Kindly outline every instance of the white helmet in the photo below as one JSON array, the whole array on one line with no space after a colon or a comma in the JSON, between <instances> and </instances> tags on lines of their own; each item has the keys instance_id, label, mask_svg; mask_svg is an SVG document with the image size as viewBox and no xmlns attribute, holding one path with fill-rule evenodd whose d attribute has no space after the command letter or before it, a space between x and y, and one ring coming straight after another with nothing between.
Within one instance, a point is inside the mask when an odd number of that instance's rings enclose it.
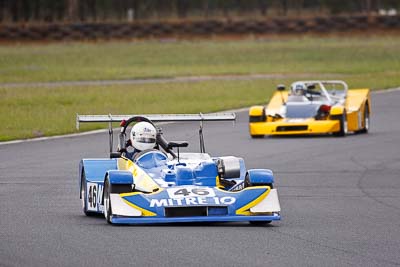
<instances>
[{"instance_id":1,"label":"white helmet","mask_svg":"<svg viewBox=\"0 0 400 267\"><path fill-rule=\"evenodd\" d=\"M301 83L297 82L292 85L292 90L294 94L299 96L301 95L305 95L306 89L305 85L303 84L305 83Z\"/></svg>"},{"instance_id":2,"label":"white helmet","mask_svg":"<svg viewBox=\"0 0 400 267\"><path fill-rule=\"evenodd\" d=\"M138 122L133 126L131 130L130 137L131 143L134 148L141 151L154 148L156 144L156 135L157 133L155 128L151 123L145 122Z\"/></svg>"}]
</instances>

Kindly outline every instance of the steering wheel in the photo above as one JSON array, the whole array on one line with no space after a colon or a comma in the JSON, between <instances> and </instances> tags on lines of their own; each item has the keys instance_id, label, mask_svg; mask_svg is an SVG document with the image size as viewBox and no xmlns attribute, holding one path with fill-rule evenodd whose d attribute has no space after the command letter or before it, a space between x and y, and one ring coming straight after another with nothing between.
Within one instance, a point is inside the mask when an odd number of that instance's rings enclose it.
<instances>
[{"instance_id":1,"label":"steering wheel","mask_svg":"<svg viewBox=\"0 0 400 267\"><path fill-rule=\"evenodd\" d=\"M317 91L315 91L312 89L307 89L306 92L307 94L314 95L321 95L321 92Z\"/></svg>"}]
</instances>

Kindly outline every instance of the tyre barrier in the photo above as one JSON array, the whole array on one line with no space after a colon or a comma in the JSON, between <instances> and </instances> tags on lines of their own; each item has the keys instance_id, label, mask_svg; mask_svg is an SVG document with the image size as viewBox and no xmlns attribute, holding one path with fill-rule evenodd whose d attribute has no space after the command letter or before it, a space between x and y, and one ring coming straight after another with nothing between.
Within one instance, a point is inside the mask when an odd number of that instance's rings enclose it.
<instances>
[{"instance_id":1,"label":"tyre barrier","mask_svg":"<svg viewBox=\"0 0 400 267\"><path fill-rule=\"evenodd\" d=\"M355 30L367 31L391 29L400 29L400 16L337 16L335 17L317 17L305 19L277 19L255 20L208 20L200 21L129 23L68 23L39 24L35 25L25 24L18 24L0 25L0 41L31 41L54 40L86 40L109 39L143 38L162 37L183 37L223 35L266 34L304 33L308 32L315 33L343 32Z\"/></svg>"}]
</instances>

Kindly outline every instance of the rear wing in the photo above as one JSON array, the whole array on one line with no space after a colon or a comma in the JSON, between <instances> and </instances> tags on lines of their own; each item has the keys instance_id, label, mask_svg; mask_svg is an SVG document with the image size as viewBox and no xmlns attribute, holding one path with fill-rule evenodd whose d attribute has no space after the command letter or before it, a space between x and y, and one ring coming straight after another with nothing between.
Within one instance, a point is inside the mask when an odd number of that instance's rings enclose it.
<instances>
[{"instance_id":1,"label":"rear wing","mask_svg":"<svg viewBox=\"0 0 400 267\"><path fill-rule=\"evenodd\" d=\"M152 114L122 115L81 115L77 114L76 121L76 128L78 131L80 127L80 123L99 122L105 122L109 123L116 122L120 122L128 119L134 116L141 116L145 117L154 122L192 122L197 121L201 122L206 121L235 121L236 117L236 113L210 113L204 114L200 113L198 114Z\"/></svg>"},{"instance_id":2,"label":"rear wing","mask_svg":"<svg viewBox=\"0 0 400 267\"><path fill-rule=\"evenodd\" d=\"M199 134L200 142L200 152L205 154L205 149L203 133L203 122L208 121L236 121L236 113L212 113L204 114L200 113L198 114L158 114L136 115L81 115L77 114L76 121L76 127L78 131L79 129L80 123L87 123L92 122L94 123L105 122L109 124L110 157L113 157L113 132L112 123L115 122L129 121L130 118L137 116L144 117L153 122L200 122ZM169 148L168 143L161 135L161 131L157 136L158 140L165 151L176 157L176 154ZM119 137L119 144L120 148L125 148L125 135L126 125L121 130Z\"/></svg>"}]
</instances>

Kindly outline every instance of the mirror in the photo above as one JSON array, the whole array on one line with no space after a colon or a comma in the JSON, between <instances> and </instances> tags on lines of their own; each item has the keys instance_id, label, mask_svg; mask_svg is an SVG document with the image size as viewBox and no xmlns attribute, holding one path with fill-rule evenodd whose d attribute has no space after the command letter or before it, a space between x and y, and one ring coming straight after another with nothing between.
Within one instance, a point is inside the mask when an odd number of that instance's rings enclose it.
<instances>
[{"instance_id":1,"label":"mirror","mask_svg":"<svg viewBox=\"0 0 400 267\"><path fill-rule=\"evenodd\" d=\"M186 147L188 146L188 142L184 141L172 141L168 143L168 148L173 148L178 147L176 148L182 147Z\"/></svg>"},{"instance_id":2,"label":"mirror","mask_svg":"<svg viewBox=\"0 0 400 267\"><path fill-rule=\"evenodd\" d=\"M111 152L110 155L111 160L113 158L120 158L121 157L121 153L119 152Z\"/></svg>"},{"instance_id":3,"label":"mirror","mask_svg":"<svg viewBox=\"0 0 400 267\"><path fill-rule=\"evenodd\" d=\"M277 86L277 90L280 91L284 91L285 89L285 85L281 84Z\"/></svg>"},{"instance_id":4,"label":"mirror","mask_svg":"<svg viewBox=\"0 0 400 267\"><path fill-rule=\"evenodd\" d=\"M315 84L308 84L307 87L308 90L312 90L316 89L316 88Z\"/></svg>"}]
</instances>

